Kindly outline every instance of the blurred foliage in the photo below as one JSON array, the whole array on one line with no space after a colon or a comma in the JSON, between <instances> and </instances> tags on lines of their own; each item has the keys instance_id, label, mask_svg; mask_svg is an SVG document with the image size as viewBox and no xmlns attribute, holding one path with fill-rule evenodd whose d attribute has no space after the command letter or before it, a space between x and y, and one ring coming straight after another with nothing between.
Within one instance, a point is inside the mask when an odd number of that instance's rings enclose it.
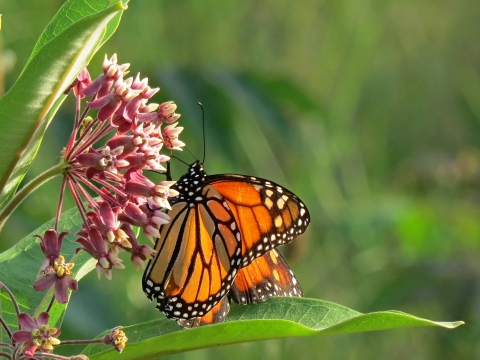
<instances>
[{"instance_id":1,"label":"blurred foliage","mask_svg":"<svg viewBox=\"0 0 480 360\"><path fill-rule=\"evenodd\" d=\"M480 359L480 261L480 49L478 45L480 2L472 0L446 1L353 1L204 1L182 0L173 2L145 0L131 2L118 31L91 63L92 77L99 73L103 54L117 52L121 62L130 62L132 71L149 77L150 83L163 89L156 97L157 102L174 100L179 104L180 122L186 128L182 139L197 157L202 157L201 113L195 102L202 101L206 110L207 173L233 172L265 177L286 186L300 196L309 207L313 222L307 234L283 249L308 296L336 302L363 312L396 309L435 320L465 320L467 325L453 331L437 329L412 329L321 338L300 338L240 344L172 356L171 359L277 359L286 358L339 359ZM93 336L108 327L131 324L160 316L141 291L140 276L130 265L125 271L116 271L113 282L97 281L93 272L80 285L80 290L72 299L61 338ZM63 1L0 0L4 59L16 59L16 65L4 75L5 88L11 86L28 58L37 38ZM0 246L5 249L55 214L60 181L53 179L19 208L2 232ZM69 133L74 112L73 102L66 103L51 127L29 177L56 163ZM173 165L177 176L186 170L179 161ZM185 151L183 158L189 163L194 159Z\"/></svg>"}]
</instances>

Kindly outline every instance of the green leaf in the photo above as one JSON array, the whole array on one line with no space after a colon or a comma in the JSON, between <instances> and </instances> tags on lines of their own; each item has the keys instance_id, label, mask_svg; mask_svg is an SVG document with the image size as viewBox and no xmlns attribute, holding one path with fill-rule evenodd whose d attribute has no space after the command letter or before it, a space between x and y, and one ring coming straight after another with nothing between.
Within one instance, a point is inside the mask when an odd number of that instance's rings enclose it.
<instances>
[{"instance_id":1,"label":"green leaf","mask_svg":"<svg viewBox=\"0 0 480 360\"><path fill-rule=\"evenodd\" d=\"M62 6L52 20L47 26L41 35L35 46L27 63L27 65L30 61L42 47L57 36L63 31L77 21L87 16L96 14L107 8L112 2L111 0L69 0ZM118 15L108 23L103 39L99 46L103 45L115 31L121 18L121 14ZM123 2L128 4L128 0Z\"/></svg>"},{"instance_id":2,"label":"green leaf","mask_svg":"<svg viewBox=\"0 0 480 360\"><path fill-rule=\"evenodd\" d=\"M151 359L176 353L190 351L196 349L243 342L288 337L320 335L341 334L418 326L437 326L452 329L464 323L460 321L454 322L435 322L396 311L386 311L363 314L340 305L325 301L305 298L283 297L277 297L260 304L247 306L237 305L233 307L225 323L185 330L180 328L174 321L165 318L123 328L129 340L126 347L122 353L122 359ZM82 353L88 356L91 360L111 359L114 351L102 345L89 345Z\"/></svg>"},{"instance_id":3,"label":"green leaf","mask_svg":"<svg viewBox=\"0 0 480 360\"><path fill-rule=\"evenodd\" d=\"M44 133L55 112L64 98L63 92L73 81L82 68L86 66L99 47L115 30L125 7L121 1L96 13L91 9L92 15L82 16L84 12L75 13L77 9L83 9L88 2L81 2L77 0L67 2L42 35L34 50L33 54L16 83L0 100L0 207L4 207L6 202L11 198L32 162L40 145ZM79 19L69 26L64 17ZM62 31L57 34L56 25Z\"/></svg>"},{"instance_id":4,"label":"green leaf","mask_svg":"<svg viewBox=\"0 0 480 360\"><path fill-rule=\"evenodd\" d=\"M39 239L33 236L37 234L43 235L46 230L54 227L55 219L52 219L26 237L13 247L0 255L0 279L14 294L22 312L27 312L32 314L42 301L45 300L44 306L48 305L52 295L52 292L36 292L31 284L36 280L39 268L43 261L44 257L39 245ZM75 251L80 245L74 241L79 237L74 234L81 229L82 219L78 214L78 210L74 208L63 213L59 228L70 233L64 239L62 245L62 252L67 262L75 255ZM13 305L6 292L0 290L0 315L13 330L17 325L17 320ZM86 252L82 251L75 257L74 263L75 279L80 280L83 276L94 268L95 262ZM50 311L52 324L60 325L62 317L67 305L55 303ZM4 332L0 341L6 341Z\"/></svg>"}]
</instances>

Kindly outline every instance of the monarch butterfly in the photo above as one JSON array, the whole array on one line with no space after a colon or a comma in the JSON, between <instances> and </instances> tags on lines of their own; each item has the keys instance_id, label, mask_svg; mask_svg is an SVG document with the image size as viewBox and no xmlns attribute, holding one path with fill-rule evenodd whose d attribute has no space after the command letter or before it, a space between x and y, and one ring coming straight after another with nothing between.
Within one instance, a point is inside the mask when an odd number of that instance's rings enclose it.
<instances>
[{"instance_id":1,"label":"monarch butterfly","mask_svg":"<svg viewBox=\"0 0 480 360\"><path fill-rule=\"evenodd\" d=\"M160 228L160 235L155 246L156 256L149 263L144 273L142 283L143 289L150 300L157 300L157 308L170 318L186 320L178 322L183 326L195 325L195 318L202 318L205 323L223 321L228 310L230 298L242 304L263 301L260 292L269 292L265 296L276 293L269 284L276 285L281 292L302 292L286 262L274 248L289 242L306 230L310 221L308 210L301 200L288 190L268 180L242 175L226 174L206 175L202 164L198 161L191 165L187 173L178 180L171 188L179 192L177 196L170 199L171 209L169 213L171 220Z\"/></svg>"}]
</instances>

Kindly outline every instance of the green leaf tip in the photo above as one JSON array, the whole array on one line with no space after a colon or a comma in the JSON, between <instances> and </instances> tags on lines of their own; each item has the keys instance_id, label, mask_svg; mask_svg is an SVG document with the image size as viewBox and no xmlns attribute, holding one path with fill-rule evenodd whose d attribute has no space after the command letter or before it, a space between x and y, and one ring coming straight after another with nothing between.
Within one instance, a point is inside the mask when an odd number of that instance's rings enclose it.
<instances>
[{"instance_id":1,"label":"green leaf tip","mask_svg":"<svg viewBox=\"0 0 480 360\"><path fill-rule=\"evenodd\" d=\"M383 311L364 314L337 304L322 300L303 298L277 297L260 304L247 306L234 305L225 323L185 330L179 327L174 321L164 318L123 328L129 339L127 345L122 354L122 359L151 359L172 354L203 348L244 342L289 337L342 334L419 326L435 326L451 329L463 325L463 321L449 322L436 322L397 311ZM112 351L101 345L87 346L83 353L93 359L109 359Z\"/></svg>"}]
</instances>

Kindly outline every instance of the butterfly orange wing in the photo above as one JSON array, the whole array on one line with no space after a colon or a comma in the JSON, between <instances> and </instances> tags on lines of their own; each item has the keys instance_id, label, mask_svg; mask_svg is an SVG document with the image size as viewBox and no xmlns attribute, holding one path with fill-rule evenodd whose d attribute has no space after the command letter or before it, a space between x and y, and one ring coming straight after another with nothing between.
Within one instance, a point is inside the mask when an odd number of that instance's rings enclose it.
<instances>
[{"instance_id":1,"label":"butterfly orange wing","mask_svg":"<svg viewBox=\"0 0 480 360\"><path fill-rule=\"evenodd\" d=\"M264 301L273 296L303 296L302 290L298 281L294 275L287 262L280 252L275 249L256 259L249 265L241 269L238 273L236 277L230 293L233 300L241 305L252 304Z\"/></svg>"},{"instance_id":2,"label":"butterfly orange wing","mask_svg":"<svg viewBox=\"0 0 480 360\"><path fill-rule=\"evenodd\" d=\"M230 289L233 280L240 266L241 259L240 255L241 251L240 236L239 232L230 230L236 222L233 215L223 204L214 190L206 187L204 196L206 201L190 206L184 202L179 202L173 205L169 214L171 218L169 224L163 225L160 230L160 236L155 245L156 257L148 265L143 278L143 288L149 298L157 300L157 307L169 317L188 319L205 315L219 302ZM210 210L215 208L215 214Z\"/></svg>"},{"instance_id":3,"label":"butterfly orange wing","mask_svg":"<svg viewBox=\"0 0 480 360\"><path fill-rule=\"evenodd\" d=\"M246 266L259 257L278 246L290 242L306 230L310 221L308 210L301 200L293 193L277 184L267 180L239 175L213 175L207 177L208 184L221 194L234 216L242 238L242 267Z\"/></svg>"}]
</instances>

